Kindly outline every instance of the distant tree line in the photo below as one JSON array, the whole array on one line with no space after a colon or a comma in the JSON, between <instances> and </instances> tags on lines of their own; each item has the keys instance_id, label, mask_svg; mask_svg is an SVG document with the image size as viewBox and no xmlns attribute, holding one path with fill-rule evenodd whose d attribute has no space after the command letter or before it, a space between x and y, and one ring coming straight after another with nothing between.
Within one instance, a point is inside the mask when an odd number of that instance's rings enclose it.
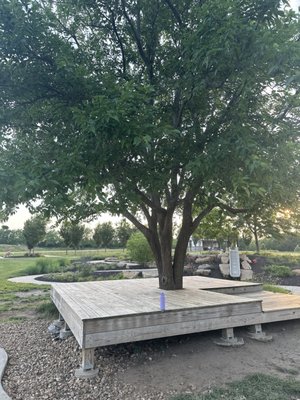
<instances>
[{"instance_id":1,"label":"distant tree line","mask_svg":"<svg viewBox=\"0 0 300 400\"><path fill-rule=\"evenodd\" d=\"M73 222L68 220L63 222L59 229L47 228L47 222L41 216L35 216L25 222L24 229L12 230L6 225L2 225L0 229L0 244L11 245L26 245L30 253L33 252L35 247L76 249L83 248L125 248L128 240L132 234L136 229L128 223L124 219L114 226L111 222L99 223L94 230L80 223Z\"/></svg>"}]
</instances>

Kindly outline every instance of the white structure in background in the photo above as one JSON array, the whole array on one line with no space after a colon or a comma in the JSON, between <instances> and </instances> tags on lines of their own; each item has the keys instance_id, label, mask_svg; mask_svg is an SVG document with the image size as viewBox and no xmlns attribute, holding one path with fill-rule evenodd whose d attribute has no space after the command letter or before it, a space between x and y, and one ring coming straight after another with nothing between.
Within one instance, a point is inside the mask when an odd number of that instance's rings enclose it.
<instances>
[{"instance_id":1,"label":"white structure in background","mask_svg":"<svg viewBox=\"0 0 300 400\"><path fill-rule=\"evenodd\" d=\"M214 239L200 239L195 241L195 239L191 237L189 241L189 245L188 247L189 251L194 251L213 250L218 250L219 248L218 242Z\"/></svg>"},{"instance_id":2,"label":"white structure in background","mask_svg":"<svg viewBox=\"0 0 300 400\"><path fill-rule=\"evenodd\" d=\"M233 278L239 278L241 274L240 263L240 258L238 248L234 249L230 249L229 252L230 273L230 276Z\"/></svg>"}]
</instances>

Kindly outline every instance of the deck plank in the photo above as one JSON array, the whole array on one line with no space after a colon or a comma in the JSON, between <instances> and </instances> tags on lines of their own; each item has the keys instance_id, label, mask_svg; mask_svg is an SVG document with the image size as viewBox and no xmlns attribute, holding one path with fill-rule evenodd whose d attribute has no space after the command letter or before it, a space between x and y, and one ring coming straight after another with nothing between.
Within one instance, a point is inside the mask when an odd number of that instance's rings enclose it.
<instances>
[{"instance_id":1,"label":"deck plank","mask_svg":"<svg viewBox=\"0 0 300 400\"><path fill-rule=\"evenodd\" d=\"M184 282L184 289L175 291L163 291L159 289L157 279L144 279L71 283L60 285L53 285L51 294L53 301L73 332L80 346L84 348L89 348L106 345L175 335L187 333L198 332L284 320L300 318L300 296L273 293L261 291L261 285L253 283L200 277L185 277ZM166 300L166 312L160 312L160 293L165 292Z\"/></svg>"}]
</instances>

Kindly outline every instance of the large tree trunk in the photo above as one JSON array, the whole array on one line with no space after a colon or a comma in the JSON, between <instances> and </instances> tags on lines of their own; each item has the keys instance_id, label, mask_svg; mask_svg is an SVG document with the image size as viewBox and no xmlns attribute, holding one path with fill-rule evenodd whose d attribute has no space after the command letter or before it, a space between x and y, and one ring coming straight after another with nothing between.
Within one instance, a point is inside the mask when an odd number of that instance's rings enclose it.
<instances>
[{"instance_id":1,"label":"large tree trunk","mask_svg":"<svg viewBox=\"0 0 300 400\"><path fill-rule=\"evenodd\" d=\"M159 274L159 288L165 290L175 290L183 288L183 274L184 266L189 239L195 228L192 224L191 202L189 198L185 204L183 212L182 225L178 237L177 244L175 250L174 257L172 257L173 224L173 216L174 210L169 210L164 214L156 215L150 225L151 234L148 240L154 254ZM159 230L157 233L157 220L159 226Z\"/></svg>"},{"instance_id":2,"label":"large tree trunk","mask_svg":"<svg viewBox=\"0 0 300 400\"><path fill-rule=\"evenodd\" d=\"M193 200L194 196L191 192L187 192L183 202L182 223L173 258L172 255L173 226L173 215L176 207L176 202L169 201L168 208L162 208L158 197L158 201L153 195L153 200L146 199L147 208L145 204L141 203L141 208L148 222L148 227L143 224L131 213L127 211L122 214L131 221L145 236L153 252L158 270L159 278L159 288L165 290L175 290L183 288L183 273L186 254L190 237L198 226L200 222L214 207L214 205L210 205L201 211L197 217L193 220L192 209ZM143 200L146 197L142 196Z\"/></svg>"}]
</instances>

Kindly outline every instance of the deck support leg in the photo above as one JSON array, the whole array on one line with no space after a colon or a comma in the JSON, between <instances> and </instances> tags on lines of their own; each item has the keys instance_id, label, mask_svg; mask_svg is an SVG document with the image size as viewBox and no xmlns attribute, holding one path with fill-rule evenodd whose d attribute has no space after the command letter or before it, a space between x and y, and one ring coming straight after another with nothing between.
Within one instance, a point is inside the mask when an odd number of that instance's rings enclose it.
<instances>
[{"instance_id":1,"label":"deck support leg","mask_svg":"<svg viewBox=\"0 0 300 400\"><path fill-rule=\"evenodd\" d=\"M93 378L97 376L99 371L99 369L95 369L94 366L95 363L94 358L94 348L88 349L84 349L83 347L82 352L82 367L76 370L74 375L78 378Z\"/></svg>"},{"instance_id":2,"label":"deck support leg","mask_svg":"<svg viewBox=\"0 0 300 400\"><path fill-rule=\"evenodd\" d=\"M256 325L251 325L249 328L248 337L254 340L260 341L263 342L269 342L273 340L273 338L271 335L267 335L265 334L267 333L263 332L261 324L254 324Z\"/></svg>"},{"instance_id":3,"label":"deck support leg","mask_svg":"<svg viewBox=\"0 0 300 400\"><path fill-rule=\"evenodd\" d=\"M48 328L48 332L54 336L58 337L57 336L61 333L60 332L63 327L65 322L61 314L59 312L59 318L51 323Z\"/></svg>"},{"instance_id":4,"label":"deck support leg","mask_svg":"<svg viewBox=\"0 0 300 400\"><path fill-rule=\"evenodd\" d=\"M222 330L222 334L221 338L215 341L216 344L221 346L230 347L238 347L244 345L244 341L243 338L238 338L234 336L234 332L233 328L227 328Z\"/></svg>"},{"instance_id":5,"label":"deck support leg","mask_svg":"<svg viewBox=\"0 0 300 400\"><path fill-rule=\"evenodd\" d=\"M64 322L64 325L62 329L60 330L59 337L62 340L64 340L73 335L72 332L66 322Z\"/></svg>"}]
</instances>

